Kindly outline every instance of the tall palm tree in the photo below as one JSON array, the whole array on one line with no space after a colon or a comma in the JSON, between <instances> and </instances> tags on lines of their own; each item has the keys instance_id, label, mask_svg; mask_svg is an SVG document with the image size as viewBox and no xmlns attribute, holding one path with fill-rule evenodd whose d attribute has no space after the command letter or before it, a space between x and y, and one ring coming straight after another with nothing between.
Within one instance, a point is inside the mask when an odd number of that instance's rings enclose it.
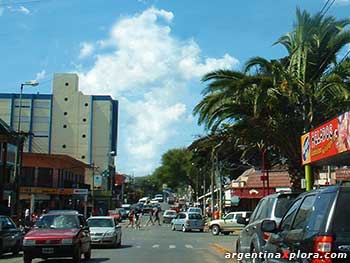
<instances>
[{"instance_id":1,"label":"tall palm tree","mask_svg":"<svg viewBox=\"0 0 350 263\"><path fill-rule=\"evenodd\" d=\"M345 59L338 60L339 53L350 41L350 32L344 28L350 24L350 20L337 20L333 17L324 17L319 13L313 16L297 9L297 20L293 31L280 38L276 43L284 46L289 54L285 58L270 61L260 57L254 57L247 62L243 72L224 70L219 70L206 74L202 80L210 83L203 91L204 99L194 108L194 113L199 115L198 123L214 131L225 122L236 127L237 136L249 140L263 141L267 145L273 145L287 158L292 181L297 188L302 174L300 163L300 134L325 120L350 108L347 100L350 93L349 83L350 75L349 61Z\"/></svg>"}]
</instances>

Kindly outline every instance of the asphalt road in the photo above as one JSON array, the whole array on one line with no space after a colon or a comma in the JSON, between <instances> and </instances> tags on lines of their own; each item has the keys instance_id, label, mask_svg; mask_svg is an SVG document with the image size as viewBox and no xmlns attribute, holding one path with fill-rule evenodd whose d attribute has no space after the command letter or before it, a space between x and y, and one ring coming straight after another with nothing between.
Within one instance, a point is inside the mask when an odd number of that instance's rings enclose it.
<instances>
[{"instance_id":1,"label":"asphalt road","mask_svg":"<svg viewBox=\"0 0 350 263\"><path fill-rule=\"evenodd\" d=\"M213 236L209 233L193 232L184 233L180 231L173 232L168 225L143 227L139 230L127 228L123 224L122 248L94 248L92 252L92 258L89 262L94 263L115 262L132 263L136 262L151 263L161 262L170 263L206 263L225 262L224 257L224 252L219 249L215 248L216 245L224 243L229 244L234 243L236 237L232 235L228 236ZM16 257L6 254L0 257L0 263L23 263L21 255ZM47 260L35 259L33 263L67 263L67 259L53 260Z\"/></svg>"}]
</instances>

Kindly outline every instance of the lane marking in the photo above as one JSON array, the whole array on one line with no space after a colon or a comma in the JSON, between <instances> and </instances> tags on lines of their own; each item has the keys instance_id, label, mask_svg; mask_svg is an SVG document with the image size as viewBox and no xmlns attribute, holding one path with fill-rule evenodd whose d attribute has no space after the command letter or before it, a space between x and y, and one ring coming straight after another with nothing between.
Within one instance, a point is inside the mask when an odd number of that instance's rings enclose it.
<instances>
[{"instance_id":1,"label":"lane marking","mask_svg":"<svg viewBox=\"0 0 350 263\"><path fill-rule=\"evenodd\" d=\"M185 247L191 249L193 248L193 246L188 244L186 244Z\"/></svg>"},{"instance_id":2,"label":"lane marking","mask_svg":"<svg viewBox=\"0 0 350 263\"><path fill-rule=\"evenodd\" d=\"M177 247L174 245L169 245L169 249L175 249Z\"/></svg>"},{"instance_id":3,"label":"lane marking","mask_svg":"<svg viewBox=\"0 0 350 263\"><path fill-rule=\"evenodd\" d=\"M159 248L159 246L160 245L156 244L151 247L153 248Z\"/></svg>"},{"instance_id":4,"label":"lane marking","mask_svg":"<svg viewBox=\"0 0 350 263\"><path fill-rule=\"evenodd\" d=\"M137 247L136 245L136 248L140 248L142 247L138 245Z\"/></svg>"}]
</instances>

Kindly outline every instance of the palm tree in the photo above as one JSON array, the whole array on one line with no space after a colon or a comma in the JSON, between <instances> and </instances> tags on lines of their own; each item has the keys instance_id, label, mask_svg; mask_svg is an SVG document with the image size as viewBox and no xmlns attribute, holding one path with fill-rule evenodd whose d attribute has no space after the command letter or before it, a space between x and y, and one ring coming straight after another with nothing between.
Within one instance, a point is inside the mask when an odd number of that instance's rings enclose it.
<instances>
[{"instance_id":1,"label":"palm tree","mask_svg":"<svg viewBox=\"0 0 350 263\"><path fill-rule=\"evenodd\" d=\"M344 29L350 22L349 20L337 20L333 17L324 17L319 13L313 16L297 9L297 20L293 31L280 38L276 43L285 46L289 56L276 60L269 60L259 57L254 57L247 62L243 72L224 70L219 70L206 74L202 80L210 83L203 91L204 99L194 108L194 113L199 115L198 123L215 132L224 123L234 126L237 137L249 142L262 142L266 145L273 145L284 156L288 159L289 170L294 187L298 187L302 173L300 162L300 135L321 122L350 108L347 100L350 92L349 83L350 76L349 63L347 59L338 59L339 53L350 40L350 32Z\"/></svg>"}]
</instances>

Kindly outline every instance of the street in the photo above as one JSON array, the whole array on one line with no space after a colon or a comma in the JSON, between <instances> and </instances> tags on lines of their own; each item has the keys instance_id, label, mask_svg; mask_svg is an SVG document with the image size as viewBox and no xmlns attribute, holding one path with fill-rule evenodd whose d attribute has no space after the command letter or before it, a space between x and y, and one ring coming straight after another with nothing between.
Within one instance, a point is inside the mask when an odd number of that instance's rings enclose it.
<instances>
[{"instance_id":1,"label":"street","mask_svg":"<svg viewBox=\"0 0 350 263\"><path fill-rule=\"evenodd\" d=\"M236 237L232 235L226 236L222 235L218 236L213 236L209 233L191 232L171 231L169 225L143 227L142 229L138 230L127 228L123 225L122 248L94 248L92 251L92 263L113 262L162 262L201 263L224 262L224 253L216 248L216 246L234 244ZM0 257L0 263L23 263L21 254L16 257L9 254L6 254ZM67 261L65 259L53 260L47 260L36 259L32 262L62 263Z\"/></svg>"}]
</instances>

